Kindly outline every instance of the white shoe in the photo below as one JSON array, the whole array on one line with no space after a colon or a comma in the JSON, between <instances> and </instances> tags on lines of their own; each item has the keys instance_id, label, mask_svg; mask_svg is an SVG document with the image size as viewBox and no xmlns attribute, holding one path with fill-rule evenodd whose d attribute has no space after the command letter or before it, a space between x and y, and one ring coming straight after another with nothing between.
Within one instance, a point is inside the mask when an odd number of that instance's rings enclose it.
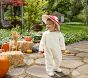
<instances>
[{"instance_id":1,"label":"white shoe","mask_svg":"<svg viewBox=\"0 0 88 78\"><path fill-rule=\"evenodd\" d=\"M62 72L62 69L58 68L56 69L55 70L55 71L60 72Z\"/></svg>"},{"instance_id":2,"label":"white shoe","mask_svg":"<svg viewBox=\"0 0 88 78\"><path fill-rule=\"evenodd\" d=\"M51 72L47 74L50 76L54 76L54 74L55 73Z\"/></svg>"}]
</instances>

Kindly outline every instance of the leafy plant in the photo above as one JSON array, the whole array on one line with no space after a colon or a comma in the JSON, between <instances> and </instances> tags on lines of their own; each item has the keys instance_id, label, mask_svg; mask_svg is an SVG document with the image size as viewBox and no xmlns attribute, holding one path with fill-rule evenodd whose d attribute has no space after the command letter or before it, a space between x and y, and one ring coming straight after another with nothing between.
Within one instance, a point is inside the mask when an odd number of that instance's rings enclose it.
<instances>
[{"instance_id":1,"label":"leafy plant","mask_svg":"<svg viewBox=\"0 0 88 78\"><path fill-rule=\"evenodd\" d=\"M47 1L45 0L24 0L28 3L27 6L24 7L24 18L23 16L25 24L24 27L25 25L25 29L30 30L31 26L36 23L39 23L41 19L42 14L46 13L45 9L44 11L43 9L45 5L46 7Z\"/></svg>"},{"instance_id":2,"label":"leafy plant","mask_svg":"<svg viewBox=\"0 0 88 78\"><path fill-rule=\"evenodd\" d=\"M66 33L65 36L65 41L66 45L69 44L70 44L84 40L88 40L88 33L84 32L79 32L77 33Z\"/></svg>"}]
</instances>

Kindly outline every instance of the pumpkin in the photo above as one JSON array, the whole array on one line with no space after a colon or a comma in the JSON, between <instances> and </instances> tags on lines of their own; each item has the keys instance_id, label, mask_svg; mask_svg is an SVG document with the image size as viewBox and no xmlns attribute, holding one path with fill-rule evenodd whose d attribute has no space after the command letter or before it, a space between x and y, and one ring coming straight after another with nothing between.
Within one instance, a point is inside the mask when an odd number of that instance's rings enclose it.
<instances>
[{"instance_id":1,"label":"pumpkin","mask_svg":"<svg viewBox=\"0 0 88 78\"><path fill-rule=\"evenodd\" d=\"M5 76L9 69L10 64L9 59L5 56L0 56L0 78L3 78Z\"/></svg>"},{"instance_id":2,"label":"pumpkin","mask_svg":"<svg viewBox=\"0 0 88 78\"><path fill-rule=\"evenodd\" d=\"M6 42L2 44L1 49L2 49L6 52L7 51L9 51L9 43Z\"/></svg>"},{"instance_id":3,"label":"pumpkin","mask_svg":"<svg viewBox=\"0 0 88 78\"><path fill-rule=\"evenodd\" d=\"M29 36L24 36L24 40L27 41L31 41L33 39Z\"/></svg>"}]
</instances>

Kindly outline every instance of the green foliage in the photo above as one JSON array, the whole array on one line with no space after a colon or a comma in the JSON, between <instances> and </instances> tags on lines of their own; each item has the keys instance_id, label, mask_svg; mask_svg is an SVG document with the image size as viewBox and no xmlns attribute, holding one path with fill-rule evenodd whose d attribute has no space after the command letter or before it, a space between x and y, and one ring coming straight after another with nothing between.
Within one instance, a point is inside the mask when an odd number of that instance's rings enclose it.
<instances>
[{"instance_id":1,"label":"green foliage","mask_svg":"<svg viewBox=\"0 0 88 78\"><path fill-rule=\"evenodd\" d=\"M71 6L72 16L75 16L79 14L82 9L83 11L83 7L81 1L82 0L73 0L71 4L73 4Z\"/></svg>"},{"instance_id":2,"label":"green foliage","mask_svg":"<svg viewBox=\"0 0 88 78\"><path fill-rule=\"evenodd\" d=\"M83 0L84 8L85 22L87 26L88 24L88 0Z\"/></svg>"},{"instance_id":3,"label":"green foliage","mask_svg":"<svg viewBox=\"0 0 88 78\"><path fill-rule=\"evenodd\" d=\"M11 35L9 30L1 29L0 30L0 44L2 44L3 42L7 42L12 38L10 37Z\"/></svg>"},{"instance_id":4,"label":"green foliage","mask_svg":"<svg viewBox=\"0 0 88 78\"><path fill-rule=\"evenodd\" d=\"M77 18L80 20L78 21L85 22L84 18L85 20L84 9L80 12L81 13L77 15Z\"/></svg>"},{"instance_id":5,"label":"green foliage","mask_svg":"<svg viewBox=\"0 0 88 78\"><path fill-rule=\"evenodd\" d=\"M45 9L44 11L43 9L45 5L46 7L47 1L45 0L26 0L27 4L28 2L27 6L24 7L24 21L25 19L24 23L25 22L24 26L26 27L24 28L30 30L31 26L36 23L39 23L41 19L42 14L46 13Z\"/></svg>"},{"instance_id":6,"label":"green foliage","mask_svg":"<svg viewBox=\"0 0 88 78\"><path fill-rule=\"evenodd\" d=\"M69 11L69 8L71 4L70 5L70 0L48 0L48 4L47 9L48 13L50 13L56 11L60 12L61 13L66 15L66 12Z\"/></svg>"},{"instance_id":7,"label":"green foliage","mask_svg":"<svg viewBox=\"0 0 88 78\"><path fill-rule=\"evenodd\" d=\"M81 21L83 20L79 18L81 17L76 16L80 14L83 9L82 1L80 0L70 0L70 4L71 4L69 7L69 11L67 13L67 19L68 17L70 21Z\"/></svg>"},{"instance_id":8,"label":"green foliage","mask_svg":"<svg viewBox=\"0 0 88 78\"><path fill-rule=\"evenodd\" d=\"M86 23L88 26L88 0L48 0L48 5L47 10L49 14L51 13L52 15L52 12L56 11L61 13L65 15L66 21L75 21L79 22L79 21ZM84 11L82 14L83 9ZM83 20L84 20L85 21L83 21Z\"/></svg>"},{"instance_id":9,"label":"green foliage","mask_svg":"<svg viewBox=\"0 0 88 78\"><path fill-rule=\"evenodd\" d=\"M70 0L60 0L57 5L56 8L56 10L60 12L61 13L66 15L67 13L70 9L69 7L71 6Z\"/></svg>"},{"instance_id":10,"label":"green foliage","mask_svg":"<svg viewBox=\"0 0 88 78\"><path fill-rule=\"evenodd\" d=\"M48 0L48 2L47 9L49 15L51 13L54 6L55 0Z\"/></svg>"},{"instance_id":11,"label":"green foliage","mask_svg":"<svg viewBox=\"0 0 88 78\"><path fill-rule=\"evenodd\" d=\"M61 27L61 32L64 33L64 34L66 45L81 41L82 40L88 40L88 27L83 25L84 24L78 23L69 23L71 24L68 23L66 24L62 24ZM10 41L12 38L11 37L11 33L13 31L17 31L18 33L19 35L20 33L20 36L19 40L23 40L23 37L29 35L27 36L31 36L35 42L36 41L37 41L41 39L41 35L43 32L44 31L38 32L36 32L23 30L23 32L21 35L20 32L21 34L21 29L17 27L18 28L13 28L12 31L9 30L3 29L0 30L0 45L4 42Z\"/></svg>"},{"instance_id":12,"label":"green foliage","mask_svg":"<svg viewBox=\"0 0 88 78\"><path fill-rule=\"evenodd\" d=\"M66 44L70 44L81 41L82 40L88 40L88 27L84 25L81 23L73 22L75 23L71 22L73 23L69 22L71 23L63 24L61 26L61 30L64 34Z\"/></svg>"},{"instance_id":13,"label":"green foliage","mask_svg":"<svg viewBox=\"0 0 88 78\"><path fill-rule=\"evenodd\" d=\"M65 36L65 42L66 44L70 44L84 40L88 40L88 33L84 32L80 32L76 33L66 33Z\"/></svg>"}]
</instances>

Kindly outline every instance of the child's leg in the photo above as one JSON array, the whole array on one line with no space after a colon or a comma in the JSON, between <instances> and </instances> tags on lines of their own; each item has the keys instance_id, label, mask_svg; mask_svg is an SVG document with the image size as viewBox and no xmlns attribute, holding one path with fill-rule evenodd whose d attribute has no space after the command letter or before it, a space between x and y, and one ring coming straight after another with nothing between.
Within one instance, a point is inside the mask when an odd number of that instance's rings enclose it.
<instances>
[{"instance_id":1,"label":"child's leg","mask_svg":"<svg viewBox=\"0 0 88 78\"><path fill-rule=\"evenodd\" d=\"M62 56L56 56L54 59L54 71L62 72L60 71L62 71L60 67L62 60Z\"/></svg>"},{"instance_id":2,"label":"child's leg","mask_svg":"<svg viewBox=\"0 0 88 78\"><path fill-rule=\"evenodd\" d=\"M52 57L51 56L47 54L45 57L45 59L46 71L48 74L49 75L51 76L54 75L53 62Z\"/></svg>"}]
</instances>

